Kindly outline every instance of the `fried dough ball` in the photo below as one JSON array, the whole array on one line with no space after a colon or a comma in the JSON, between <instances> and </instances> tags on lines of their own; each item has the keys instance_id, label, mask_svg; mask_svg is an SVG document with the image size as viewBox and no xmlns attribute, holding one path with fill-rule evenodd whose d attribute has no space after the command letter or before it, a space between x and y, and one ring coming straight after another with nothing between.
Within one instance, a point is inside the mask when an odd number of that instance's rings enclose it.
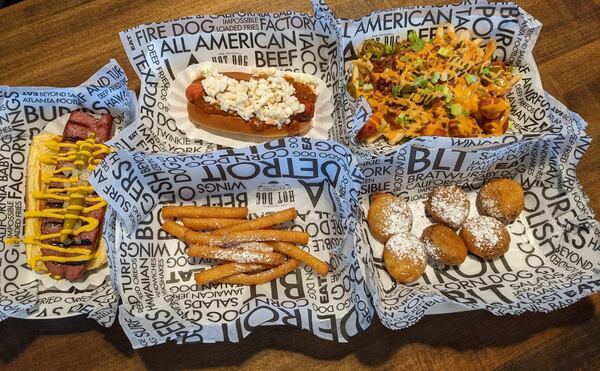
<instances>
[{"instance_id":1,"label":"fried dough ball","mask_svg":"<svg viewBox=\"0 0 600 371\"><path fill-rule=\"evenodd\" d=\"M413 218L412 213L407 203L402 199L388 193L375 193L371 199L371 204L368 213L368 225L374 237L381 242L384 243L392 236L398 233L409 232L412 227Z\"/></svg>"},{"instance_id":2,"label":"fried dough ball","mask_svg":"<svg viewBox=\"0 0 600 371\"><path fill-rule=\"evenodd\" d=\"M399 282L404 283L409 283L418 279L423 273L427 264L427 255L423 243L415 236L407 232L402 232L391 237L385 245L383 253L384 264L387 270L392 277Z\"/></svg>"},{"instance_id":3,"label":"fried dough ball","mask_svg":"<svg viewBox=\"0 0 600 371\"><path fill-rule=\"evenodd\" d=\"M421 239L424 243L427 252L434 261L449 265L459 265L465 261L467 254L467 249L463 240L457 235L455 231L444 225L440 224L434 224L424 229Z\"/></svg>"},{"instance_id":4,"label":"fried dough ball","mask_svg":"<svg viewBox=\"0 0 600 371\"><path fill-rule=\"evenodd\" d=\"M469 251L478 256L485 259L492 259L503 255L508 251L510 243L510 236L505 226L497 219L487 216L481 216L469 219L463 224L460 235Z\"/></svg>"},{"instance_id":5,"label":"fried dough ball","mask_svg":"<svg viewBox=\"0 0 600 371\"><path fill-rule=\"evenodd\" d=\"M427 214L430 215L433 220L438 223L444 224L455 230L461 227L469 213L470 203L465 192L460 188L454 185L436 187L431 193L425 205Z\"/></svg>"},{"instance_id":6,"label":"fried dough ball","mask_svg":"<svg viewBox=\"0 0 600 371\"><path fill-rule=\"evenodd\" d=\"M487 182L481 189L477 198L477 206L481 214L496 218L505 224L512 224L520 214L524 208L524 192L522 187L517 183L510 179L497 179Z\"/></svg>"}]
</instances>

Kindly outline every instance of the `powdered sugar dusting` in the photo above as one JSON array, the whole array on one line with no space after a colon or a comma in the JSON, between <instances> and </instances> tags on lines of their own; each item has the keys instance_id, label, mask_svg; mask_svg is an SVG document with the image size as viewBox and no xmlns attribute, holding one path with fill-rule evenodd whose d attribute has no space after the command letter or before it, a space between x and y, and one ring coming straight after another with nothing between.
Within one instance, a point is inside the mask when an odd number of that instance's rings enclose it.
<instances>
[{"instance_id":1,"label":"powdered sugar dusting","mask_svg":"<svg viewBox=\"0 0 600 371\"><path fill-rule=\"evenodd\" d=\"M239 248L243 250L253 251L272 252L273 248L267 244L263 242L243 242L245 243L240 243L234 246L234 247Z\"/></svg>"},{"instance_id":2,"label":"powdered sugar dusting","mask_svg":"<svg viewBox=\"0 0 600 371\"><path fill-rule=\"evenodd\" d=\"M504 178L491 180L482 187L477 198L477 205L482 215L492 216L505 224L512 224L522 211L524 206L524 195L522 187L516 181L509 179Z\"/></svg>"},{"instance_id":3,"label":"powdered sugar dusting","mask_svg":"<svg viewBox=\"0 0 600 371\"><path fill-rule=\"evenodd\" d=\"M481 198L481 204L485 209L487 213L491 216L498 218L502 216L500 211L498 208L498 204L496 199L492 197L484 195L482 195Z\"/></svg>"},{"instance_id":4,"label":"powdered sugar dusting","mask_svg":"<svg viewBox=\"0 0 600 371\"><path fill-rule=\"evenodd\" d=\"M423 241L423 245L427 254L430 259L429 258L430 263L435 267L433 268L443 268L444 264L440 262L440 257L438 253L438 249L429 241Z\"/></svg>"},{"instance_id":5,"label":"powdered sugar dusting","mask_svg":"<svg viewBox=\"0 0 600 371\"><path fill-rule=\"evenodd\" d=\"M495 198L485 197L486 196L482 197L482 204L487 208L495 208L497 205Z\"/></svg>"},{"instance_id":6,"label":"powdered sugar dusting","mask_svg":"<svg viewBox=\"0 0 600 371\"><path fill-rule=\"evenodd\" d=\"M254 251L237 249L231 248L227 248L221 250L215 254L215 258L217 259L234 261L242 263L248 263L259 262L263 260L264 255L258 253Z\"/></svg>"},{"instance_id":7,"label":"powdered sugar dusting","mask_svg":"<svg viewBox=\"0 0 600 371\"><path fill-rule=\"evenodd\" d=\"M430 213L435 213L438 217L439 221L456 229L462 225L468 216L470 203L465 193L458 187L453 185L441 187L432 192L429 202Z\"/></svg>"},{"instance_id":8,"label":"powdered sugar dusting","mask_svg":"<svg viewBox=\"0 0 600 371\"><path fill-rule=\"evenodd\" d=\"M382 224L382 229L384 233L392 235L399 233L403 233L410 232L412 225L412 213L408 205L404 200L398 198L385 205L383 212L386 220Z\"/></svg>"},{"instance_id":9,"label":"powdered sugar dusting","mask_svg":"<svg viewBox=\"0 0 600 371\"><path fill-rule=\"evenodd\" d=\"M408 259L416 263L427 262L427 256L425 247L419 238L412 234L405 232L392 236L384 246L389 249L398 257L402 259Z\"/></svg>"},{"instance_id":10,"label":"powdered sugar dusting","mask_svg":"<svg viewBox=\"0 0 600 371\"><path fill-rule=\"evenodd\" d=\"M485 251L489 251L500 241L501 235L501 229L503 225L499 220L486 216L480 216L480 217L467 220L463 227L468 230L473 238L473 243L476 248Z\"/></svg>"}]
</instances>

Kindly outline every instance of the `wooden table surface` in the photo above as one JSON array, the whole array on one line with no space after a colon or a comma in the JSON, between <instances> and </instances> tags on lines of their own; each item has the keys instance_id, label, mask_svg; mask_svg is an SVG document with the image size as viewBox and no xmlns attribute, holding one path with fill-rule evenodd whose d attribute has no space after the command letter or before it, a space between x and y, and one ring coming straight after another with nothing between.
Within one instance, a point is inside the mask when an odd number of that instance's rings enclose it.
<instances>
[{"instance_id":1,"label":"wooden table surface","mask_svg":"<svg viewBox=\"0 0 600 371\"><path fill-rule=\"evenodd\" d=\"M600 369L600 294L595 294L565 309L547 314L526 314L519 316L497 317L482 311L428 316L411 328L401 331L386 330L376 319L369 329L346 344L330 343L293 328L275 327L259 329L239 344L192 345L178 346L171 344L133 351L118 323L106 330L90 320L77 318L61 320L7 320L0 323L0 369L157 369L244 367L265 369L278 368L334 369L343 368L462 369L562 369L569 368ZM169 1L97 1L71 0L22 2L0 10L0 85L76 86L114 57L127 70L131 89L139 90L140 83L128 62L118 36L119 31L142 23L196 14L222 14L241 11L268 12L290 9L311 12L309 0ZM596 138L600 137L600 1L523 0L517 2L545 25L534 52L545 89L590 123L587 132ZM600 143L593 143L578 167L578 175L590 196L593 209L600 211L600 174L597 160L600 156ZM445 1L330 1L331 7L339 17L356 18L378 9Z\"/></svg>"}]
</instances>

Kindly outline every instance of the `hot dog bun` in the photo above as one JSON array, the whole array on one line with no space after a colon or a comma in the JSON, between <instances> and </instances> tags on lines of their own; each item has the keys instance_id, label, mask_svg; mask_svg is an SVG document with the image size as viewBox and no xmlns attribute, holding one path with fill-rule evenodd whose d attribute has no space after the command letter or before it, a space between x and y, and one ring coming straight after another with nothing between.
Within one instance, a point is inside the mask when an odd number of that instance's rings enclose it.
<instances>
[{"instance_id":1,"label":"hot dog bun","mask_svg":"<svg viewBox=\"0 0 600 371\"><path fill-rule=\"evenodd\" d=\"M254 130L250 124L239 117L231 115L213 114L202 111L194 104L188 103L187 107L190 120L195 125L205 130L221 134L230 134L248 137L248 139L259 138L269 138L274 139L292 136L301 136L307 133L312 126L312 121L301 122L293 119L290 124L284 125L280 128L273 125L260 131Z\"/></svg>"},{"instance_id":2,"label":"hot dog bun","mask_svg":"<svg viewBox=\"0 0 600 371\"><path fill-rule=\"evenodd\" d=\"M33 137L29 150L26 177L26 210L29 211L41 210L43 206L43 201L34 197L34 191L38 191L43 189L44 185L41 178L54 170L54 165L43 164L40 160L41 155L52 153L45 144L47 141L60 141L63 137L55 134L43 133ZM88 261L86 269L91 270L101 267L107 263L107 254L105 242L101 237L98 247L95 258ZM41 230L42 218L25 218L25 236L39 235ZM26 254L28 261L34 256L41 256L42 252L39 245L25 243ZM33 270L47 272L48 270L43 261L37 261Z\"/></svg>"}]
</instances>

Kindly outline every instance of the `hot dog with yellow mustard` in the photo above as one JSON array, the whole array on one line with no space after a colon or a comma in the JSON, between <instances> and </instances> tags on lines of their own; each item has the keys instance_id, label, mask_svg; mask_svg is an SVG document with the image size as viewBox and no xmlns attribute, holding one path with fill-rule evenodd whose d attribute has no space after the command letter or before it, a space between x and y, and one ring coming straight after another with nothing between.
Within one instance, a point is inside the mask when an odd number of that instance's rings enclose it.
<instances>
[{"instance_id":1,"label":"hot dog with yellow mustard","mask_svg":"<svg viewBox=\"0 0 600 371\"><path fill-rule=\"evenodd\" d=\"M75 281L81 278L87 270L95 269L107 263L107 258L105 244L102 238L102 226L107 203L95 193L88 180L95 167L110 152L110 148L102 143L111 138L112 124L112 116L106 113L99 118L81 111L72 111L62 136L54 134L42 133L34 137L30 146L28 159L26 190L25 234L23 241L25 245L28 263L34 271L46 272L53 278Z\"/></svg>"}]
</instances>

